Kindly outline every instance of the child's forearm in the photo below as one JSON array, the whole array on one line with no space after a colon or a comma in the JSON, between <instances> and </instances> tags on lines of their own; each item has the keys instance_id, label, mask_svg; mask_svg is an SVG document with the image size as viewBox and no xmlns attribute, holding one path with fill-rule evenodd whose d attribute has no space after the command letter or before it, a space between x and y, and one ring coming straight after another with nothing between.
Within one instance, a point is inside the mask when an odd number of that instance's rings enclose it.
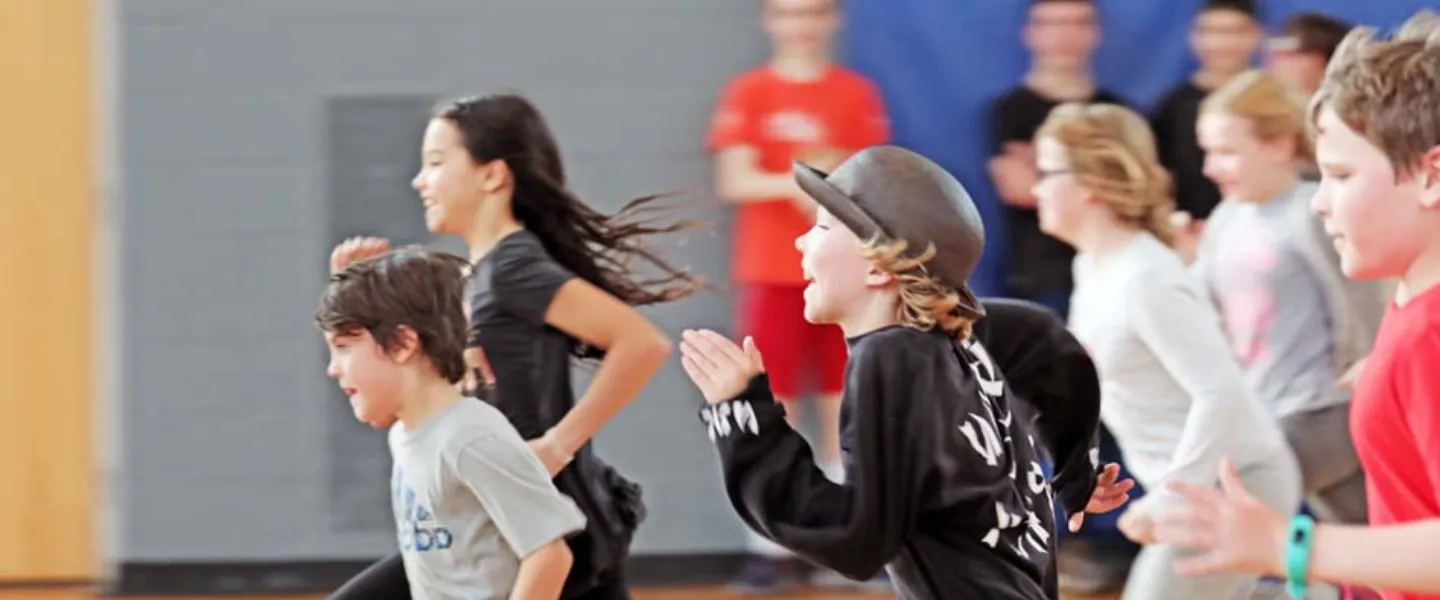
<instances>
[{"instance_id":1,"label":"child's forearm","mask_svg":"<svg viewBox=\"0 0 1440 600\"><path fill-rule=\"evenodd\" d=\"M1316 526L1309 573L1311 579L1417 593L1440 593L1440 572L1435 569L1435 558L1440 552L1440 519L1397 525L1373 527L1320 524ZM1283 575L1283 566L1275 565L1275 575Z\"/></svg>"},{"instance_id":2,"label":"child's forearm","mask_svg":"<svg viewBox=\"0 0 1440 600\"><path fill-rule=\"evenodd\" d=\"M557 539L526 556L521 562L515 585L510 596L510 600L555 600L559 598L573 562L573 555L563 539Z\"/></svg>"},{"instance_id":3,"label":"child's forearm","mask_svg":"<svg viewBox=\"0 0 1440 600\"><path fill-rule=\"evenodd\" d=\"M637 396L663 365L671 350L668 340L658 333L654 335L638 335L619 341L608 349L587 390L575 405L548 433L567 456L572 456L606 424Z\"/></svg>"}]
</instances>

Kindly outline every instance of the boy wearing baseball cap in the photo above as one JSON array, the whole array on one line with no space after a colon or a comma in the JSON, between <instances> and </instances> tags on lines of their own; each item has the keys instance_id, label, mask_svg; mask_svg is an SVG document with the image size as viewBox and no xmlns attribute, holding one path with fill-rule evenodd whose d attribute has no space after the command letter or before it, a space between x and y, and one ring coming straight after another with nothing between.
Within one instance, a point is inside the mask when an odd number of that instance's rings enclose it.
<instances>
[{"instance_id":1,"label":"boy wearing baseball cap","mask_svg":"<svg viewBox=\"0 0 1440 600\"><path fill-rule=\"evenodd\" d=\"M803 438L784 422L784 408L773 400L759 350L749 337L740 346L712 331L685 331L681 347L683 367L709 403L701 413L720 452L727 494L748 526L807 560L860 581L886 567L900 599L990 598L1000 600L1057 599L1053 552L1052 487L1039 466L1043 451L1055 458L1055 490L1076 528L1081 513L1108 511L1124 502L1131 482L1115 482L1117 468L1108 466L1098 478L1094 453L1099 404L1098 376L1084 351L1053 314L1029 303L981 303L964 283L983 251L984 233L978 213L963 186L934 162L902 148L879 146L862 150L828 175L797 163L795 173L800 187L820 205L815 225L797 241L806 280L804 317L812 323L839 325L849 345L842 415L845 485L831 483L817 467Z\"/></svg>"}]
</instances>

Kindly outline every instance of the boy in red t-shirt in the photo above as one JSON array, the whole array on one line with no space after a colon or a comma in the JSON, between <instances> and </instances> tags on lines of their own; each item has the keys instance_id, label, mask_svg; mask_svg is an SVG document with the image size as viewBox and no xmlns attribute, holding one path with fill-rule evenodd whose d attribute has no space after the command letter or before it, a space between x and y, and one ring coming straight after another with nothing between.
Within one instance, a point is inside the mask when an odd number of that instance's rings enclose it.
<instances>
[{"instance_id":1,"label":"boy in red t-shirt","mask_svg":"<svg viewBox=\"0 0 1440 600\"><path fill-rule=\"evenodd\" d=\"M820 169L832 169L857 150L889 141L889 127L883 103L876 87L862 76L832 63L831 45L840 20L838 0L765 0L762 5L762 25L771 39L773 53L769 63L735 76L724 88L708 133L707 146L715 156L715 188L721 198L736 205L733 239L733 278L738 288L739 336L751 336L765 352L772 388L794 423L797 401L807 390L816 393L821 438L818 458L828 474L840 478L839 398L848 348L838 327L808 324L803 317L805 281L795 243L813 224L814 202L800 190L792 175L792 160L802 160ZM753 561L739 583L748 588L772 588L784 551L757 538L751 551L764 557Z\"/></svg>"},{"instance_id":2,"label":"boy in red t-shirt","mask_svg":"<svg viewBox=\"0 0 1440 600\"><path fill-rule=\"evenodd\" d=\"M1317 131L1317 160L1323 180L1312 203L1335 241L1346 276L1359 279L1399 278L1398 288L1356 387L1351 418L1356 448L1367 476L1370 527L1316 524L1303 516L1293 518L1271 514L1241 487L1230 464L1222 472L1223 491L1176 484L1192 500L1188 507L1160 518L1158 540L1206 550L1182 569L1197 574L1236 570L1285 576L1293 586L1303 586L1308 579L1363 585L1385 590L1387 600L1440 600L1440 411L1440 19L1427 11L1415 16L1392 38L1378 41L1367 27L1354 29L1341 45L1312 104L1311 117Z\"/></svg>"}]
</instances>

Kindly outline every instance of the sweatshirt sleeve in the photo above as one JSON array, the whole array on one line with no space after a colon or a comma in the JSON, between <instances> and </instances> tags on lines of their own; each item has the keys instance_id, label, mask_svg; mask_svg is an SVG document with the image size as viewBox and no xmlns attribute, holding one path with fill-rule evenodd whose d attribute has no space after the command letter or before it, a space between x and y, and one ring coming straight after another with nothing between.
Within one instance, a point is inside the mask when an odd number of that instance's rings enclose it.
<instances>
[{"instance_id":1,"label":"sweatshirt sleeve","mask_svg":"<svg viewBox=\"0 0 1440 600\"><path fill-rule=\"evenodd\" d=\"M1202 483L1214 481L1220 460L1233 449L1229 432L1238 431L1237 423L1244 423L1255 418L1240 368L1226 342L1216 313L1201 297L1195 286L1175 281L1133 286L1134 300L1130 310L1137 334L1154 353L1168 372L1189 396L1190 403L1181 438L1163 479Z\"/></svg>"},{"instance_id":2,"label":"sweatshirt sleeve","mask_svg":"<svg viewBox=\"0 0 1440 600\"><path fill-rule=\"evenodd\" d=\"M859 581L873 576L897 555L917 525L925 460L933 451L933 427L914 427L909 421L918 411L909 407L930 398L933 380L900 370L901 359L876 356L851 368L845 394L854 399L848 424L853 428L854 442L845 464L846 484L834 484L820 471L805 440L784 421L784 409L774 401L765 376L756 377L742 394L730 401L701 410L719 450L727 494L736 511L752 529L805 559Z\"/></svg>"},{"instance_id":3,"label":"sweatshirt sleeve","mask_svg":"<svg viewBox=\"0 0 1440 600\"><path fill-rule=\"evenodd\" d=\"M1054 463L1053 490L1066 515L1083 511L1094 489L1098 472L1098 445L1101 391L1097 370L1084 347L1068 330L1059 316L1036 304L1018 300L987 298L982 300L987 315L975 325L974 335L991 358L1022 407L1033 413L1030 417Z\"/></svg>"}]
</instances>

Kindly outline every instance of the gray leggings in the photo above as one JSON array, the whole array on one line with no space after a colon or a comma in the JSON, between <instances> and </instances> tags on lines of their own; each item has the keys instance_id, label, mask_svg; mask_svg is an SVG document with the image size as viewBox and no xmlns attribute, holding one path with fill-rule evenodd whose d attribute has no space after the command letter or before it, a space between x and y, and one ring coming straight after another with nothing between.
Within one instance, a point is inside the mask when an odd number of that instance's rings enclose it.
<instances>
[{"instance_id":1,"label":"gray leggings","mask_svg":"<svg viewBox=\"0 0 1440 600\"><path fill-rule=\"evenodd\" d=\"M1289 444L1299 464L1305 496L1311 510L1319 520L1350 524L1363 524L1367 522L1367 511L1364 475L1355 450L1349 427L1350 403L1285 416L1279 421Z\"/></svg>"},{"instance_id":2,"label":"gray leggings","mask_svg":"<svg viewBox=\"0 0 1440 600\"><path fill-rule=\"evenodd\" d=\"M1253 593L1257 579L1254 575L1223 575L1199 578L1182 577L1174 572L1174 562L1190 555L1188 551L1169 546L1151 545L1141 551L1133 564L1121 600L1231 600L1237 598L1247 598ZM1246 466L1240 470L1239 475L1247 490L1272 509L1282 514L1293 514L1297 511L1302 494L1299 470L1294 458L1289 452L1279 452L1272 459Z\"/></svg>"}]
</instances>

